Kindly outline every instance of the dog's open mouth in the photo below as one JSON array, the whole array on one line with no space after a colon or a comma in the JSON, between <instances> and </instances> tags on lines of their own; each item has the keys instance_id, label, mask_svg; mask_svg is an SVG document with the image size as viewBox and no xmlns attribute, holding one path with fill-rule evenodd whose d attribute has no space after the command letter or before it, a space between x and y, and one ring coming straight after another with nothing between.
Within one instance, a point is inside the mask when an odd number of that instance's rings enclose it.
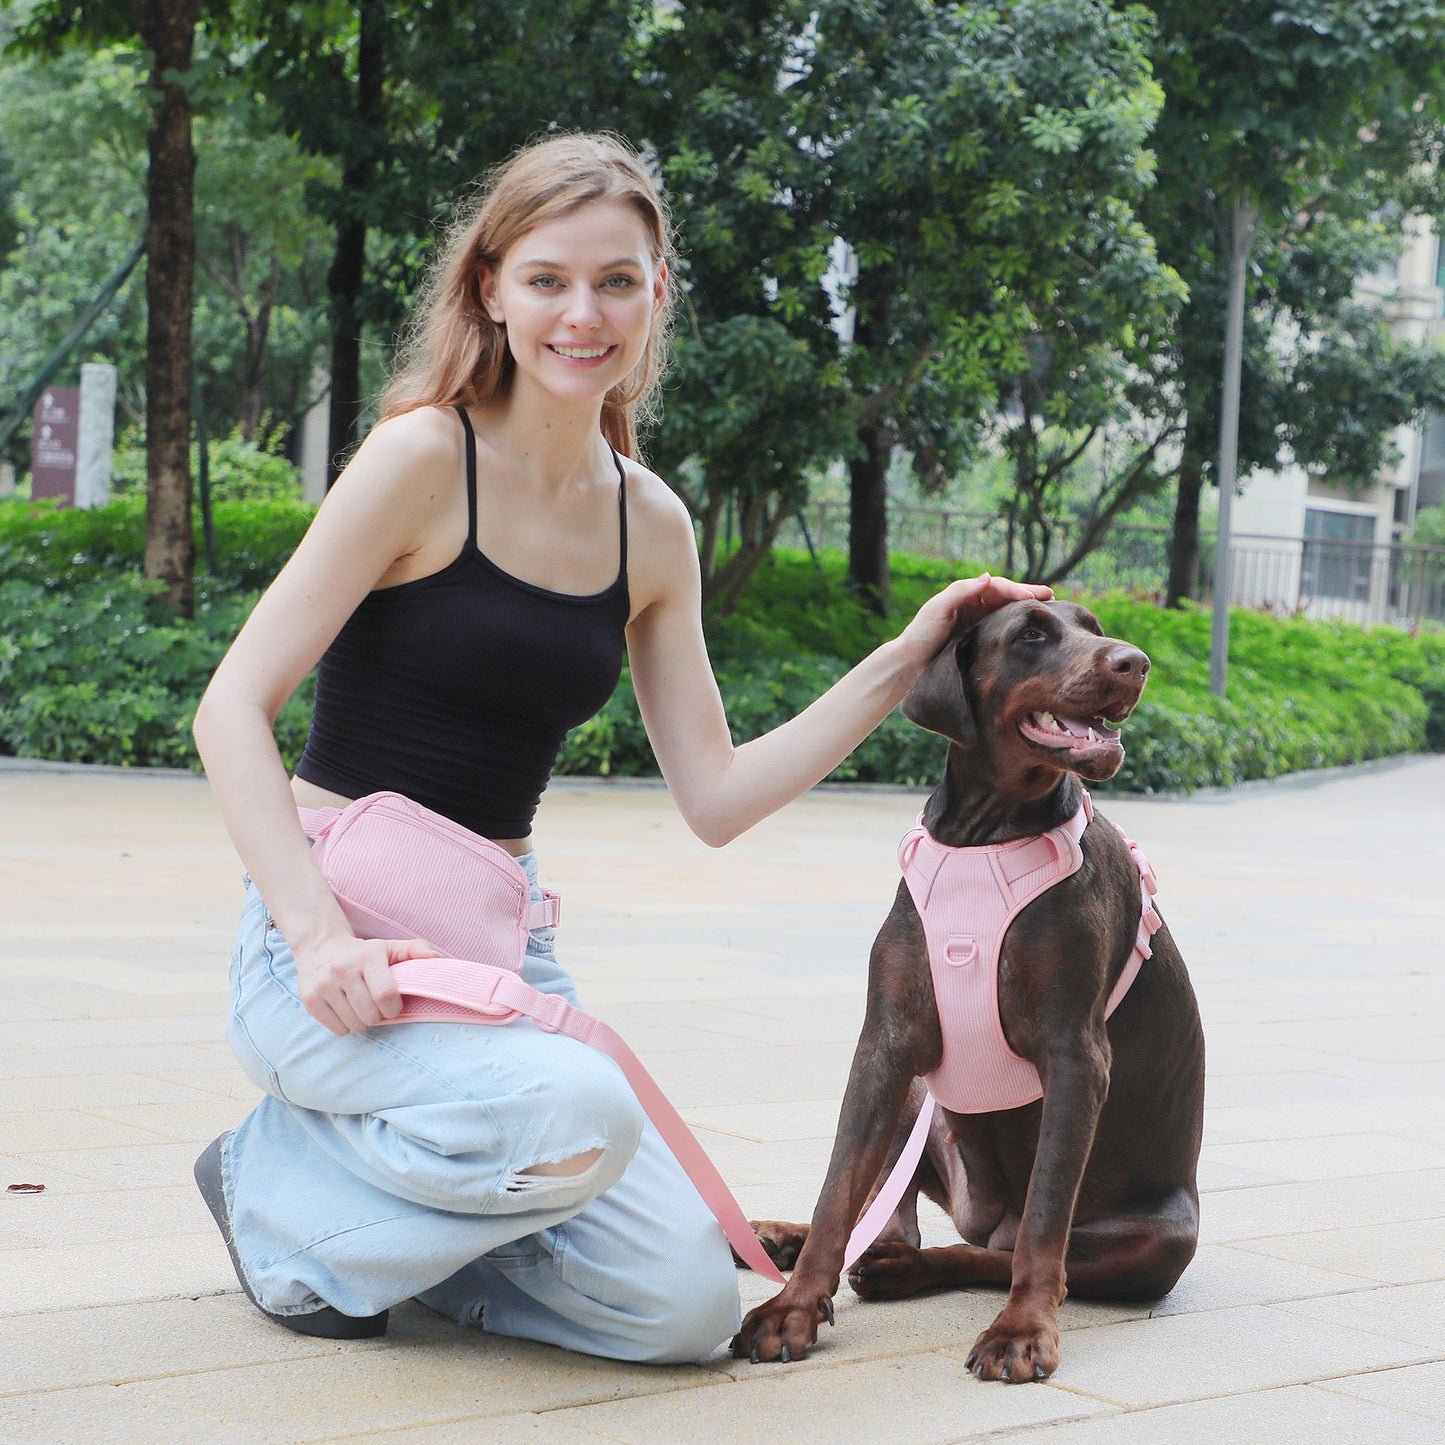
<instances>
[{"instance_id":1,"label":"dog's open mouth","mask_svg":"<svg viewBox=\"0 0 1445 1445\"><path fill-rule=\"evenodd\" d=\"M1097 716L1085 719L1059 717L1048 711L1040 711L1025 716L1019 724L1020 732L1029 740L1051 748L1077 752L1101 746L1118 746L1120 738L1119 729L1121 724Z\"/></svg>"}]
</instances>

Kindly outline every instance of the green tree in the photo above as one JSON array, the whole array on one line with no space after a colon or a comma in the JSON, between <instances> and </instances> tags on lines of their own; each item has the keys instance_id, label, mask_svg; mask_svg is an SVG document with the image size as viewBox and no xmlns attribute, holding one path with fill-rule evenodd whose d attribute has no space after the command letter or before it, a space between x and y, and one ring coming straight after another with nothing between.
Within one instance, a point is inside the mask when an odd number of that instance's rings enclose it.
<instances>
[{"instance_id":1,"label":"green tree","mask_svg":"<svg viewBox=\"0 0 1445 1445\"><path fill-rule=\"evenodd\" d=\"M807 73L796 85L796 126L822 216L857 258L857 274L846 289L853 327L842 353L850 424L850 580L880 607L887 600L887 467L894 450L904 450L925 482L947 476L976 441L980 426L1034 388L1057 423L1089 427L1169 305L1174 285L1133 218L1130 199L1149 178L1144 142L1159 99L1148 78L1137 11L1121 15L1091 0L1029 0L1002 10L885 0L820 10ZM784 302L817 271L817 255L804 246L780 293ZM1013 428L1017 455L1026 473L1025 418ZM1074 391L1068 373L1089 371L1089 386ZM1094 416L1071 401L1087 392Z\"/></svg>"},{"instance_id":2,"label":"green tree","mask_svg":"<svg viewBox=\"0 0 1445 1445\"><path fill-rule=\"evenodd\" d=\"M705 567L725 507L733 507L743 544L716 581L720 597L735 589L799 498L809 468L845 454L851 489L851 583L882 608L887 592L887 469L894 452L905 453L924 482L938 484L977 446L993 417L1026 389L1052 423L1090 430L1121 410L1129 366L1138 364L1180 291L1130 211L1130 199L1150 178L1143 142L1160 97L1146 74L1138 13L1122 17L1092 0L1026 0L1005 10L937 6L922 0L838 0L825 6L739 1L681 9L659 25L644 53L654 92L648 126L688 243L690 313L680 341L678 392L670 394L660 441L697 484L686 492L703 527Z\"/></svg>"},{"instance_id":3,"label":"green tree","mask_svg":"<svg viewBox=\"0 0 1445 1445\"><path fill-rule=\"evenodd\" d=\"M1348 0L1150 0L1159 24L1151 61L1168 98L1153 141L1159 156L1159 183L1143 209L1163 255L1190 287L1159 380L1181 402L1183 425L1168 595L1171 603L1197 592L1199 495L1213 475L1217 443L1228 256L1236 201L1257 218L1251 307L1246 316L1239 453L1240 471L1277 465L1288 447L1308 467L1345 454L1352 469L1378 464L1391 430L1427 405L1439 382L1433 364L1377 336L1382 322L1350 304L1353 279L1380 252L1381 223L1415 208L1438 214L1440 175L1433 163L1445 138L1439 104L1445 72L1445 6L1434 0L1363 4Z\"/></svg>"},{"instance_id":4,"label":"green tree","mask_svg":"<svg viewBox=\"0 0 1445 1445\"><path fill-rule=\"evenodd\" d=\"M195 254L193 108L188 87L202 0L109 0L85 5L76 0L40 0L19 31L22 42L33 49L55 51L75 42L101 46L140 38L149 65L145 83L150 103L147 133L146 284L147 521L144 574L164 584L165 602L186 616L193 610L194 541L192 528L190 467L192 298Z\"/></svg>"},{"instance_id":5,"label":"green tree","mask_svg":"<svg viewBox=\"0 0 1445 1445\"><path fill-rule=\"evenodd\" d=\"M428 252L428 226L476 178L527 139L551 126L579 128L620 124L629 87L627 56L635 15L650 8L620 0L567 0L542 8L501 0L404 0L400 2L303 0L282 7L259 0L232 0L223 31L239 73L270 103L305 152L329 163L311 187L311 207L331 227L332 243L326 282L330 322L330 450L333 476L358 436L364 408L368 328L381 332L383 355L410 299Z\"/></svg>"}]
</instances>

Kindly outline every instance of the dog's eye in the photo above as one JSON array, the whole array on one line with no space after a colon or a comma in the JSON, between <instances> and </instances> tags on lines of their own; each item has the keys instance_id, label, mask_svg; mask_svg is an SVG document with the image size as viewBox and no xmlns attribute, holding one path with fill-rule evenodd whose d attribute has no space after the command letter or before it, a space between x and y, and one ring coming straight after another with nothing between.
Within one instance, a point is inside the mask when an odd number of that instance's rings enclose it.
<instances>
[{"instance_id":1,"label":"dog's eye","mask_svg":"<svg viewBox=\"0 0 1445 1445\"><path fill-rule=\"evenodd\" d=\"M1028 626L1021 630L1018 636L1019 640L1030 642L1034 642L1046 640L1046 634L1041 628L1034 626Z\"/></svg>"}]
</instances>

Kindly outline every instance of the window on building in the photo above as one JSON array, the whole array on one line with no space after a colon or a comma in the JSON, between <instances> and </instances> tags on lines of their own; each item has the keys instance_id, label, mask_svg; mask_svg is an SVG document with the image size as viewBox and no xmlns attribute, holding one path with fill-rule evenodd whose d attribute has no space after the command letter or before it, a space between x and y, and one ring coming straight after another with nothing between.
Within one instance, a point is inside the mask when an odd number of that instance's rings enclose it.
<instances>
[{"instance_id":1,"label":"window on building","mask_svg":"<svg viewBox=\"0 0 1445 1445\"><path fill-rule=\"evenodd\" d=\"M1365 601L1369 599L1375 524L1373 515L1339 512L1309 507L1305 517L1305 535L1301 567L1301 597Z\"/></svg>"}]
</instances>

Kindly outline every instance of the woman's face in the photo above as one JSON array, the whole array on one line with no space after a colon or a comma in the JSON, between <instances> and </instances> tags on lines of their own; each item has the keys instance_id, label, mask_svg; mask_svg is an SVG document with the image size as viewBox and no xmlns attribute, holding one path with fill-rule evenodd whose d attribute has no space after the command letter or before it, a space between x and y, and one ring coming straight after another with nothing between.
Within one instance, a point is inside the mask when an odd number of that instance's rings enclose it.
<instances>
[{"instance_id":1,"label":"woman's face","mask_svg":"<svg viewBox=\"0 0 1445 1445\"><path fill-rule=\"evenodd\" d=\"M482 297L492 320L506 327L509 348L518 370L513 387L534 387L550 398L571 402L596 402L635 368L645 353L653 321L664 300L665 272L654 262L644 221L633 207L621 202L590 202L526 233L506 251L497 267L482 278Z\"/></svg>"}]
</instances>

